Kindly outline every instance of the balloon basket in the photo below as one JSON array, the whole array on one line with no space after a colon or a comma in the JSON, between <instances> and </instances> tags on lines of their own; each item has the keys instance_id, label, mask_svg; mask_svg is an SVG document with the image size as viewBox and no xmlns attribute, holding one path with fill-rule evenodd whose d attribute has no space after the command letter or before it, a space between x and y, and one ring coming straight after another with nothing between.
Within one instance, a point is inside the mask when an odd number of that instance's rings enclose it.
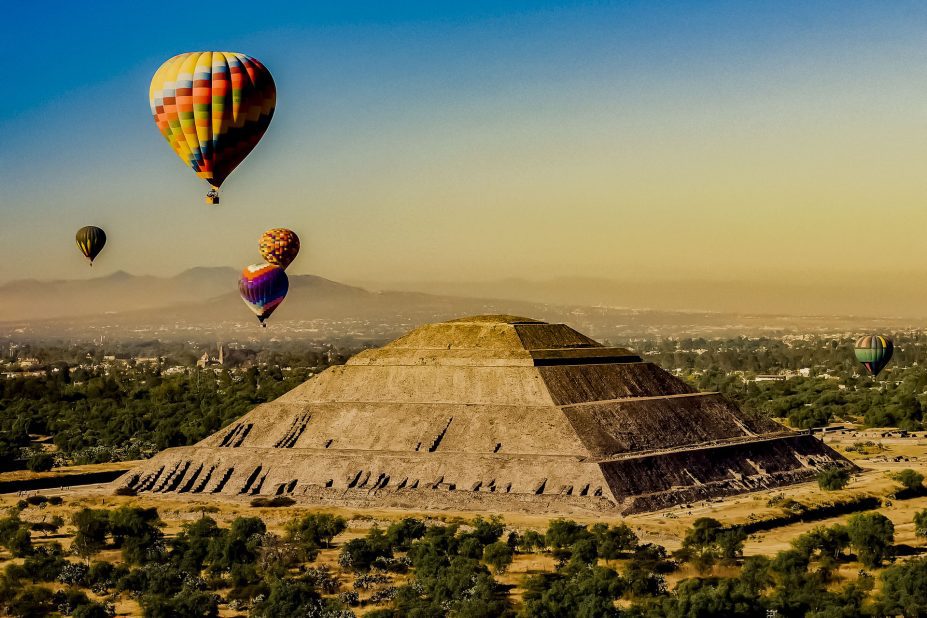
<instances>
[{"instance_id":1,"label":"balloon basket","mask_svg":"<svg viewBox=\"0 0 927 618\"><path fill-rule=\"evenodd\" d=\"M218 195L212 196L214 195L209 195L205 196L204 200L207 205L215 205L219 204L219 199Z\"/></svg>"}]
</instances>

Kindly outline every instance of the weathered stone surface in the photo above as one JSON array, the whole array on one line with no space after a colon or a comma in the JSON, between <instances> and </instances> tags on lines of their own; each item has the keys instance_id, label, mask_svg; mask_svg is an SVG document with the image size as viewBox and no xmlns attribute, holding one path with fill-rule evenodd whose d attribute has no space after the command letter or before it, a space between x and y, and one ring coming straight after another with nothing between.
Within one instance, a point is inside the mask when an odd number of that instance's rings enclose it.
<instances>
[{"instance_id":1,"label":"weathered stone surface","mask_svg":"<svg viewBox=\"0 0 927 618\"><path fill-rule=\"evenodd\" d=\"M256 495L286 495L311 503L427 509L505 510L565 514L591 511L625 513L657 509L690 501L811 480L822 466L852 464L812 437L791 432L767 419L746 414L716 393L702 393L624 348L606 348L566 326L510 316L481 316L421 327L381 348L361 352L344 365L331 368L274 401L260 406L196 446L166 450L115 482L143 492L192 494L244 499Z\"/></svg>"}]
</instances>

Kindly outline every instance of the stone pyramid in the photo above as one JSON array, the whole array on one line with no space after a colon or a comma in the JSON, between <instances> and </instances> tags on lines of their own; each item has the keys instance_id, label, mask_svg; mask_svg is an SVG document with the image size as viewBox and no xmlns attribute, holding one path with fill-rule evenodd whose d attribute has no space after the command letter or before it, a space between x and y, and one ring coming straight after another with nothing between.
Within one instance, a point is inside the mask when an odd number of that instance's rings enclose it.
<instances>
[{"instance_id":1,"label":"stone pyramid","mask_svg":"<svg viewBox=\"0 0 927 618\"><path fill-rule=\"evenodd\" d=\"M288 495L302 502L351 506L539 512L557 514L588 512L626 513L655 510L680 503L811 480L822 467L852 465L811 435L789 431L769 419L747 414L717 393L702 393L626 349L606 347L566 326L510 316L479 316L423 326L380 348L363 351L341 366L332 367L272 402L259 406L237 421L194 446L165 450L115 482L138 491L223 497Z\"/></svg>"}]
</instances>

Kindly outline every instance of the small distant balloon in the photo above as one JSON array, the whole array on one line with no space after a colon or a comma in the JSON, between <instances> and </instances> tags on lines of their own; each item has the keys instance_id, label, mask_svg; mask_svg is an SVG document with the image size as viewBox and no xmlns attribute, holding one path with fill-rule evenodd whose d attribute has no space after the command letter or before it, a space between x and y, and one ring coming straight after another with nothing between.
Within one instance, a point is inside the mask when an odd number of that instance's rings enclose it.
<instances>
[{"instance_id":1,"label":"small distant balloon","mask_svg":"<svg viewBox=\"0 0 927 618\"><path fill-rule=\"evenodd\" d=\"M299 253L300 247L300 240L294 231L284 228L276 228L265 231L259 242L260 253L268 263L279 266L286 269Z\"/></svg>"},{"instance_id":2,"label":"small distant balloon","mask_svg":"<svg viewBox=\"0 0 927 618\"><path fill-rule=\"evenodd\" d=\"M92 267L93 261L101 251L105 245L106 241L106 234L101 228L94 226L86 226L79 229L76 234L76 239L77 245L84 256L88 258Z\"/></svg>"},{"instance_id":3,"label":"small distant balloon","mask_svg":"<svg viewBox=\"0 0 927 618\"><path fill-rule=\"evenodd\" d=\"M205 199L208 204L219 204L218 191L224 180L252 151L269 126L276 105L276 88L271 74L261 62L242 53L205 51L180 54L164 62L152 78L149 92L151 112L160 131L176 154L200 177L207 181L211 188Z\"/></svg>"},{"instance_id":4,"label":"small distant balloon","mask_svg":"<svg viewBox=\"0 0 927 618\"><path fill-rule=\"evenodd\" d=\"M879 335L867 335L859 338L855 344L855 355L857 359L867 370L872 376L876 376L882 371L892 358L893 352L893 342L891 338Z\"/></svg>"},{"instance_id":5,"label":"small distant balloon","mask_svg":"<svg viewBox=\"0 0 927 618\"><path fill-rule=\"evenodd\" d=\"M240 295L245 303L257 317L262 326L266 326L264 322L284 300L288 291L288 279L282 267L269 264L249 265L244 269L239 284Z\"/></svg>"}]
</instances>

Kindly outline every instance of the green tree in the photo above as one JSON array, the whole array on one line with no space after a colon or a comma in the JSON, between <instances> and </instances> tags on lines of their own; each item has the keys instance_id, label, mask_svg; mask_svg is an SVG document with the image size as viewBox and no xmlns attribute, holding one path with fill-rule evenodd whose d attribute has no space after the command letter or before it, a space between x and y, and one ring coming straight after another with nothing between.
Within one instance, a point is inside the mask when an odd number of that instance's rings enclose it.
<instances>
[{"instance_id":1,"label":"green tree","mask_svg":"<svg viewBox=\"0 0 927 618\"><path fill-rule=\"evenodd\" d=\"M545 537L536 531L534 530L527 530L520 536L518 544L518 550L530 553L539 550L543 550L546 546Z\"/></svg>"},{"instance_id":2,"label":"green tree","mask_svg":"<svg viewBox=\"0 0 927 618\"><path fill-rule=\"evenodd\" d=\"M51 470L55 462L54 456L49 453L40 452L32 453L27 462L27 466L30 471L35 472L45 472Z\"/></svg>"},{"instance_id":3,"label":"green tree","mask_svg":"<svg viewBox=\"0 0 927 618\"><path fill-rule=\"evenodd\" d=\"M924 487L923 483L924 479L924 475L912 469L904 469L893 475L892 478L900 483L904 490L913 493L920 493L924 491Z\"/></svg>"},{"instance_id":4,"label":"green tree","mask_svg":"<svg viewBox=\"0 0 927 618\"><path fill-rule=\"evenodd\" d=\"M873 512L854 515L849 520L847 529L850 542L862 564L869 568L877 568L885 559L891 559L894 555L894 527L891 521L882 514Z\"/></svg>"},{"instance_id":5,"label":"green tree","mask_svg":"<svg viewBox=\"0 0 927 618\"><path fill-rule=\"evenodd\" d=\"M353 539L343 545L339 557L339 564L356 572L368 571L376 559L392 557L392 549L386 535L379 529L375 527L363 538Z\"/></svg>"},{"instance_id":6,"label":"green tree","mask_svg":"<svg viewBox=\"0 0 927 618\"><path fill-rule=\"evenodd\" d=\"M903 615L907 618L919 618L927 616L927 558L917 558L891 566L884 571L881 576L882 584L881 590L877 598L877 604L880 615L891 616Z\"/></svg>"},{"instance_id":7,"label":"green tree","mask_svg":"<svg viewBox=\"0 0 927 618\"><path fill-rule=\"evenodd\" d=\"M914 515L915 535L920 537L927 538L927 508Z\"/></svg>"},{"instance_id":8,"label":"green tree","mask_svg":"<svg viewBox=\"0 0 927 618\"><path fill-rule=\"evenodd\" d=\"M746 534L739 528L726 529L720 522L712 518L703 517L696 519L684 539L679 555L692 564L702 573L708 572L719 561L725 564L734 564L742 555Z\"/></svg>"},{"instance_id":9,"label":"green tree","mask_svg":"<svg viewBox=\"0 0 927 618\"><path fill-rule=\"evenodd\" d=\"M251 613L251 618L269 618L325 615L325 609L326 605L321 596L312 584L306 581L289 579L280 579L271 584L269 595L263 600L256 604Z\"/></svg>"},{"instance_id":10,"label":"green tree","mask_svg":"<svg viewBox=\"0 0 927 618\"><path fill-rule=\"evenodd\" d=\"M203 516L192 522L184 524L173 540L169 557L172 563L182 571L192 574L198 574L202 570L210 551L210 546L214 539L221 537L224 532L212 518Z\"/></svg>"},{"instance_id":11,"label":"green tree","mask_svg":"<svg viewBox=\"0 0 927 618\"><path fill-rule=\"evenodd\" d=\"M638 538L632 529L626 524L622 523L612 526L602 523L597 523L589 529L594 536L598 555L607 560L617 559L623 555L634 550L638 544Z\"/></svg>"},{"instance_id":12,"label":"green tree","mask_svg":"<svg viewBox=\"0 0 927 618\"><path fill-rule=\"evenodd\" d=\"M484 562L496 573L504 573L513 561L513 552L510 546L506 543L497 541L484 547L482 557Z\"/></svg>"},{"instance_id":13,"label":"green tree","mask_svg":"<svg viewBox=\"0 0 927 618\"><path fill-rule=\"evenodd\" d=\"M850 472L844 468L835 466L823 470L818 474L817 478L820 488L828 491L839 490L845 488L849 482L850 478Z\"/></svg>"},{"instance_id":14,"label":"green tree","mask_svg":"<svg viewBox=\"0 0 927 618\"><path fill-rule=\"evenodd\" d=\"M144 508L128 506L124 506L114 510L109 513L110 532L115 546L122 549L123 559L129 564L141 564L154 558L152 552L160 551L163 534L160 529L161 523L156 508Z\"/></svg>"},{"instance_id":15,"label":"green tree","mask_svg":"<svg viewBox=\"0 0 927 618\"><path fill-rule=\"evenodd\" d=\"M87 561L106 546L106 540L110 529L109 512L101 509L84 508L72 515L72 523L76 529L75 535L72 544L72 550Z\"/></svg>"},{"instance_id":16,"label":"green tree","mask_svg":"<svg viewBox=\"0 0 927 618\"><path fill-rule=\"evenodd\" d=\"M286 526L288 538L299 546L313 558L322 546L329 548L334 537L346 530L348 522L342 517L324 513L311 513L302 517L291 520Z\"/></svg>"},{"instance_id":17,"label":"green tree","mask_svg":"<svg viewBox=\"0 0 927 618\"><path fill-rule=\"evenodd\" d=\"M386 530L386 536L389 544L397 550L404 551L408 550L412 542L424 536L427 529L426 525L420 520L413 518L405 518L397 522L392 523Z\"/></svg>"}]
</instances>

